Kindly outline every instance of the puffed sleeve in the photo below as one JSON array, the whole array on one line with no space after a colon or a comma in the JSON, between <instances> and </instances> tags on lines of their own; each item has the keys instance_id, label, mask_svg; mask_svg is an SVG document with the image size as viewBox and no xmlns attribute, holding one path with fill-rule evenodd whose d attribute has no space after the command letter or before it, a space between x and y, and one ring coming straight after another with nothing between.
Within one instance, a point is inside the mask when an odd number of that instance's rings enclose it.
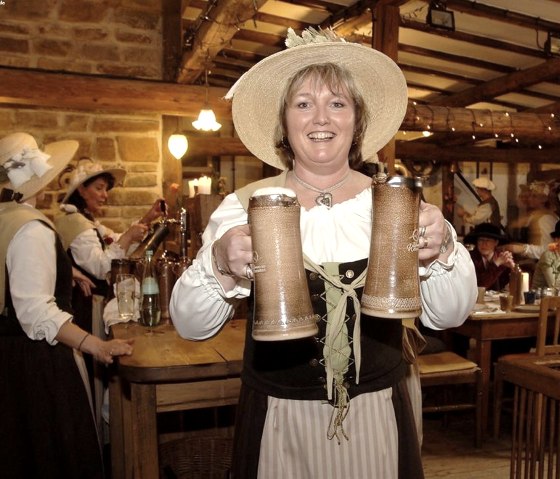
<instances>
[{"instance_id":1,"label":"puffed sleeve","mask_svg":"<svg viewBox=\"0 0 560 479\"><path fill-rule=\"evenodd\" d=\"M203 234L202 239L203 244L192 264L175 283L172 293L169 307L172 320L179 335L184 338L199 340L207 339L217 333L224 323L233 315L236 304L238 300L249 296L251 284L249 280L241 279L231 291L225 291L213 273L211 251L211 245L232 227L247 224L247 214L238 200L236 194L229 194L211 216L209 223Z\"/></svg>"},{"instance_id":2,"label":"puffed sleeve","mask_svg":"<svg viewBox=\"0 0 560 479\"><path fill-rule=\"evenodd\" d=\"M461 325L469 315L475 305L477 296L477 282L475 268L469 253L463 245L457 241L455 232L453 229L454 250L446 263L436 261L427 268L420 267L420 284L423 310L420 319L425 326L435 330L440 330Z\"/></svg>"},{"instance_id":3,"label":"puffed sleeve","mask_svg":"<svg viewBox=\"0 0 560 479\"><path fill-rule=\"evenodd\" d=\"M125 251L115 242L111 243L108 247L104 249L98 236L94 228L91 228L82 232L74 239L70 245L70 249L75 262L82 268L89 273L100 280L104 280L111 269L111 263L112 259L119 259L125 257Z\"/></svg>"},{"instance_id":4,"label":"puffed sleeve","mask_svg":"<svg viewBox=\"0 0 560 479\"><path fill-rule=\"evenodd\" d=\"M31 221L23 226L13 237L8 247L6 262L9 278L10 292L16 314L22 328L28 337L35 340L44 340L53 345L57 343L55 339L61 326L73 316L63 311L57 305L54 295L57 272L56 265L55 232L39 221Z\"/></svg>"}]
</instances>

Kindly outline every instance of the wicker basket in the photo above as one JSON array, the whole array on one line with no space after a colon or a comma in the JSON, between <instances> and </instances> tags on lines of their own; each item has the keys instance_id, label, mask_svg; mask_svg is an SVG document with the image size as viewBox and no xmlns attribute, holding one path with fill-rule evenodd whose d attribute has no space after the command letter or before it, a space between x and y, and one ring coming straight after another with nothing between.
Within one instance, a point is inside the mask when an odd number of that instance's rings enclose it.
<instances>
[{"instance_id":1,"label":"wicker basket","mask_svg":"<svg viewBox=\"0 0 560 479\"><path fill-rule=\"evenodd\" d=\"M228 479L231 463L233 444L232 432L228 429L211 429L198 431L183 438L160 444L159 449L160 477L164 479L182 478L187 479Z\"/></svg>"}]
</instances>

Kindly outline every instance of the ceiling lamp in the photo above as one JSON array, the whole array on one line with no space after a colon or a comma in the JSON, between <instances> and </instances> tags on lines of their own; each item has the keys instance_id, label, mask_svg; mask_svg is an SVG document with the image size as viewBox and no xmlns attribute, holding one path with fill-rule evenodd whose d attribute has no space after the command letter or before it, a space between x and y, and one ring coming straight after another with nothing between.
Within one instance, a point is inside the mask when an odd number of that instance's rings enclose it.
<instances>
[{"instance_id":1,"label":"ceiling lamp","mask_svg":"<svg viewBox=\"0 0 560 479\"><path fill-rule=\"evenodd\" d=\"M208 81L208 71L206 68L205 73L205 108L201 109L197 120L192 122L192 124L197 130L208 131L216 131L220 129L222 125L216 121L215 113L210 109L208 101L208 92L209 88Z\"/></svg>"},{"instance_id":2,"label":"ceiling lamp","mask_svg":"<svg viewBox=\"0 0 560 479\"><path fill-rule=\"evenodd\" d=\"M454 12L446 10L446 5L444 1L439 1L435 0L430 3L428 10L428 14L426 19L426 23L433 27L445 29L453 31L455 30Z\"/></svg>"},{"instance_id":3,"label":"ceiling lamp","mask_svg":"<svg viewBox=\"0 0 560 479\"><path fill-rule=\"evenodd\" d=\"M185 154L188 148L188 142L187 137L183 134L175 133L169 136L168 143L168 148L171 154L179 161Z\"/></svg>"},{"instance_id":4,"label":"ceiling lamp","mask_svg":"<svg viewBox=\"0 0 560 479\"><path fill-rule=\"evenodd\" d=\"M545 42L544 46L544 50L547 56L560 56L560 34L556 34L548 31L548 36Z\"/></svg>"}]
</instances>

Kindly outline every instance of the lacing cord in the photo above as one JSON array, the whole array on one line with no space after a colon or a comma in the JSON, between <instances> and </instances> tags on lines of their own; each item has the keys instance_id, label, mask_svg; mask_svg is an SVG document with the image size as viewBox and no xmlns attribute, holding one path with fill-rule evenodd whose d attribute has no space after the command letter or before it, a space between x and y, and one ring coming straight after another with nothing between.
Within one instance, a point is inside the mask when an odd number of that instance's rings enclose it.
<instances>
[{"instance_id":1,"label":"lacing cord","mask_svg":"<svg viewBox=\"0 0 560 479\"><path fill-rule=\"evenodd\" d=\"M326 351L325 358L327 395L329 400L333 402L335 408L333 412L327 433L328 440L336 437L339 443L342 436L348 440L343 428L343 422L349 411L349 397L347 389L344 385L343 376L347 369L349 357L346 357L346 362L341 365L340 352L343 348L335 342L340 340L341 334L344 334L346 345L342 346L348 346L348 337L343 331L345 327L346 319L347 299L351 296L356 316L352 340L353 340L356 375L356 384L360 383L359 378L361 359L360 323L360 302L356 293L356 289L364 286L367 269L363 271L351 284L344 284L337 275L329 274L322 266L318 265L304 255L304 264L306 268L318 274L323 280L337 289L340 297L335 308L327 313L328 317L325 343ZM338 354L338 358L333 355Z\"/></svg>"}]
</instances>

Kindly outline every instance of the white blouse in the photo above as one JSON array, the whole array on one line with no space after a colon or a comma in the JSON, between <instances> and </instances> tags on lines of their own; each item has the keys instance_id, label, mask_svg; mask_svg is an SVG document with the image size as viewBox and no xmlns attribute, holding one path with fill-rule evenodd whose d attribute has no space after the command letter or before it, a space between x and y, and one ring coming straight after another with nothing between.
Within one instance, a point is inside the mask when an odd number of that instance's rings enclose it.
<instances>
[{"instance_id":1,"label":"white blouse","mask_svg":"<svg viewBox=\"0 0 560 479\"><path fill-rule=\"evenodd\" d=\"M208 338L217 333L225 321L234 314L235 299L247 297L250 293L250 281L241 278L230 292L224 290L213 273L211 253L212 243L232 227L247 224L247 214L235 194L229 194L212 215L202 237L203 245L193 263L175 283L170 303L170 313L175 327L180 335L185 338L200 340ZM369 187L350 200L333 205L330 209L325 206L317 206L308 210L301 208L300 223L303 252L316 263L333 262L349 262L369 257L372 210L372 195ZM438 330L458 326L465 321L476 301L477 291L474 266L467 250L456 239L456 235L453 230L454 250L446 263L435 261L428 267L419 267L422 307L421 322L428 327Z\"/></svg>"},{"instance_id":2,"label":"white blouse","mask_svg":"<svg viewBox=\"0 0 560 479\"><path fill-rule=\"evenodd\" d=\"M35 340L45 339L49 344L54 345L58 342L54 340L61 326L67 321L71 319L72 315L59 309L55 301L54 294L57 274L56 261L55 232L39 221L33 220L22 226L14 236L8 245L6 263L8 271L11 296L17 317L23 330L28 337Z\"/></svg>"}]
</instances>

